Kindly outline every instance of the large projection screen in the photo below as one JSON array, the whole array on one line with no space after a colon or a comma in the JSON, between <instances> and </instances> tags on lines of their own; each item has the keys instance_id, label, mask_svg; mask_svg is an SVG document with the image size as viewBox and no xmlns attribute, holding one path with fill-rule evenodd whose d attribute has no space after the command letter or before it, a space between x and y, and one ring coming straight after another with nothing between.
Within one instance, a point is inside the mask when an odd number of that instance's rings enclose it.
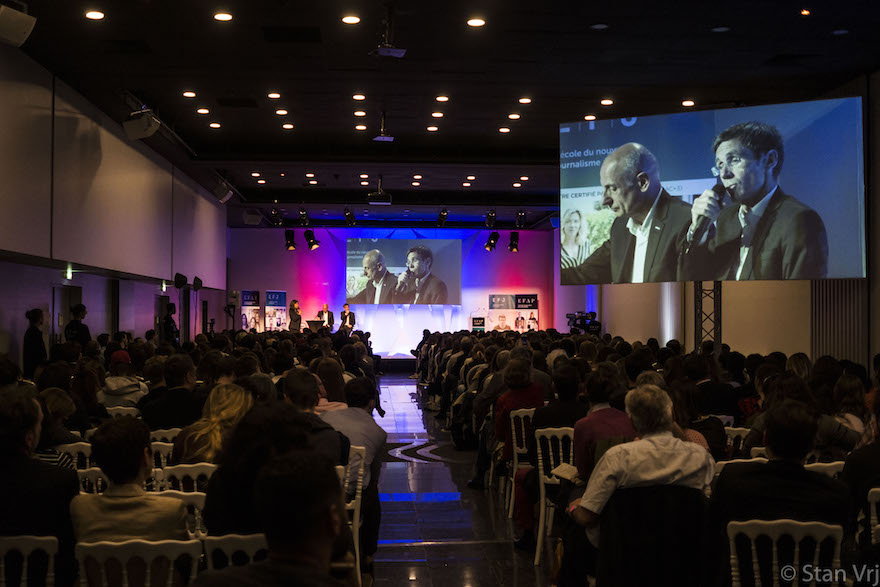
<instances>
[{"instance_id":1,"label":"large projection screen","mask_svg":"<svg viewBox=\"0 0 880 587\"><path fill-rule=\"evenodd\" d=\"M860 98L839 99L560 124L560 163L561 279L562 285L706 280L759 280L861 278L866 276L865 202L862 105ZM716 205L721 210L692 219L691 205L696 212Z\"/></svg>"},{"instance_id":2,"label":"large projection screen","mask_svg":"<svg viewBox=\"0 0 880 587\"><path fill-rule=\"evenodd\" d=\"M461 305L461 240L411 239L347 239L346 262L346 302L350 304L398 304Z\"/></svg>"}]
</instances>

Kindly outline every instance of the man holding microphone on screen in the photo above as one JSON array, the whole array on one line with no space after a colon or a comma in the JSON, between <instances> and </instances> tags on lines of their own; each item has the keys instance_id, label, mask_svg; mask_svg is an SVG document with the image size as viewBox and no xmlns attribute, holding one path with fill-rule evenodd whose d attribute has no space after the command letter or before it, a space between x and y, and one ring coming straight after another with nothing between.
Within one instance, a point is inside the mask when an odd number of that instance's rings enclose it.
<instances>
[{"instance_id":1,"label":"man holding microphone on screen","mask_svg":"<svg viewBox=\"0 0 880 587\"><path fill-rule=\"evenodd\" d=\"M714 139L715 165L713 171L719 178L719 185L704 192L694 202L691 212L692 221L683 250L682 278L686 280L742 280L817 279L826 278L828 249L824 223L817 213L793 197L784 193L777 183L784 159L783 139L776 128L764 123L752 121L733 125L722 132ZM736 204L721 208L725 191Z\"/></svg>"},{"instance_id":2,"label":"man holding microphone on screen","mask_svg":"<svg viewBox=\"0 0 880 587\"><path fill-rule=\"evenodd\" d=\"M447 304L448 290L445 282L431 273L433 265L433 253L428 247L417 245L409 249L406 262L407 270L398 276L398 282L395 291L395 303L408 304Z\"/></svg>"}]
</instances>

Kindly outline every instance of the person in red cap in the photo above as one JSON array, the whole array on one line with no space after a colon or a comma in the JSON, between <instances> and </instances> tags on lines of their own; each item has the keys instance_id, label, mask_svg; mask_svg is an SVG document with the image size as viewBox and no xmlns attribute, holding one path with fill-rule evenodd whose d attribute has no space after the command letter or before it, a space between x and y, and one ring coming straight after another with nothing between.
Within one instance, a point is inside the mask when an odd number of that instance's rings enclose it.
<instances>
[{"instance_id":1,"label":"person in red cap","mask_svg":"<svg viewBox=\"0 0 880 587\"><path fill-rule=\"evenodd\" d=\"M134 407L141 398L149 393L147 385L136 378L129 353L123 350L118 350L111 355L110 368L110 376L106 378L104 388L97 394L99 403L107 407Z\"/></svg>"}]
</instances>

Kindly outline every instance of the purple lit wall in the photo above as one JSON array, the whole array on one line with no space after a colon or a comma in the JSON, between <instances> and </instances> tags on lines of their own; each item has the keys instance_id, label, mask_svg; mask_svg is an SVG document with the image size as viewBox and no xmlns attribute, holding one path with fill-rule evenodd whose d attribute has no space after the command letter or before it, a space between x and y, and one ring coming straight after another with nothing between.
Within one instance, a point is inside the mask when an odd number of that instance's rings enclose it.
<instances>
[{"instance_id":1,"label":"purple lit wall","mask_svg":"<svg viewBox=\"0 0 880 587\"><path fill-rule=\"evenodd\" d=\"M407 356L420 340L422 329L452 331L470 327L469 316L486 316L489 294L538 294L542 327L552 327L554 319L554 258L553 233L545 231L521 231L519 253L510 253L507 249L510 231L501 231L497 249L491 253L482 248L489 235L489 230L432 229L428 230L396 229L318 229L314 233L322 245L317 250L308 252L301 229L296 230L297 250L292 252L284 250L284 229L230 229L230 254L228 286L231 290L260 290L263 304L266 290L284 290L288 292L288 301L298 298L305 317L312 318L325 302L338 315L345 300L344 286L346 238L457 239L462 241L462 306L353 306L360 328L371 331L374 350L382 354Z\"/></svg>"}]
</instances>

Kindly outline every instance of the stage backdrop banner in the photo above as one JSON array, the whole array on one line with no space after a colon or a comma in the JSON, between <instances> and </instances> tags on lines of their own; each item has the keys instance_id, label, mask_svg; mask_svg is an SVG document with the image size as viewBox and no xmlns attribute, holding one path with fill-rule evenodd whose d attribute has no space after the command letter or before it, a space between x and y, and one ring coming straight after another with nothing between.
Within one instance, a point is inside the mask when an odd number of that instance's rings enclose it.
<instances>
[{"instance_id":1,"label":"stage backdrop banner","mask_svg":"<svg viewBox=\"0 0 880 587\"><path fill-rule=\"evenodd\" d=\"M357 238L346 240L346 302L353 305L362 304L376 304L376 288L372 281L382 279L382 289L379 302L383 304L406 304L461 305L461 240L420 239L383 239ZM399 276L407 272L411 277L408 287L397 289ZM423 279L416 296L414 277Z\"/></svg>"},{"instance_id":2,"label":"stage backdrop banner","mask_svg":"<svg viewBox=\"0 0 880 587\"><path fill-rule=\"evenodd\" d=\"M248 331L254 329L258 332L262 332L261 314L260 307L260 292L256 290L241 290L241 328Z\"/></svg>"},{"instance_id":3,"label":"stage backdrop banner","mask_svg":"<svg viewBox=\"0 0 880 587\"><path fill-rule=\"evenodd\" d=\"M266 290L266 310L265 323L267 331L278 330L287 330L287 311L288 313L286 291Z\"/></svg>"},{"instance_id":4,"label":"stage backdrop banner","mask_svg":"<svg viewBox=\"0 0 880 587\"><path fill-rule=\"evenodd\" d=\"M489 299L489 309L486 328L491 330L506 331L510 330L521 332L539 329L538 294L490 294Z\"/></svg>"}]
</instances>

